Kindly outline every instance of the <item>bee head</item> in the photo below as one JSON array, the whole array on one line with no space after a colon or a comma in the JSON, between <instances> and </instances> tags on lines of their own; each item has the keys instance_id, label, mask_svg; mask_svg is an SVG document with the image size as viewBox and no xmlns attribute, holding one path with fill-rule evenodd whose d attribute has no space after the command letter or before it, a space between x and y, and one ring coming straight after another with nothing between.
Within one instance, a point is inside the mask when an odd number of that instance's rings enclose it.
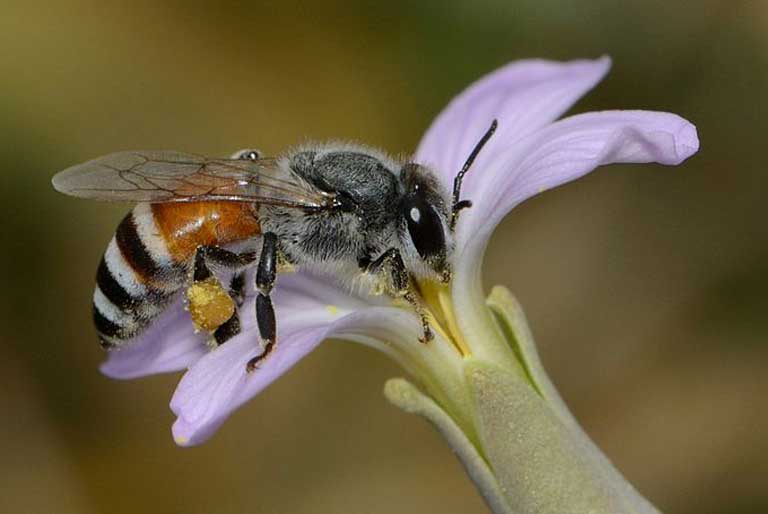
<instances>
[{"instance_id":1,"label":"bee head","mask_svg":"<svg viewBox=\"0 0 768 514\"><path fill-rule=\"evenodd\" d=\"M449 227L450 212L448 195L431 170L415 163L407 163L401 169L399 179L404 190L398 207L400 220L400 235L406 267L419 278L429 278L448 283L451 274L450 259L453 249L452 232Z\"/></svg>"},{"instance_id":2,"label":"bee head","mask_svg":"<svg viewBox=\"0 0 768 514\"><path fill-rule=\"evenodd\" d=\"M461 188L463 179L479 153L497 129L498 122L494 119L487 130L476 144L461 169L454 178L452 194L449 196L430 169L414 163L405 163L400 172L400 181L405 190L400 204L401 230L401 240L405 253L404 257L410 261L409 269L418 276L438 279L445 283L451 280L450 258L454 248L453 235L460 211L471 206L471 201L461 199Z\"/></svg>"}]
</instances>

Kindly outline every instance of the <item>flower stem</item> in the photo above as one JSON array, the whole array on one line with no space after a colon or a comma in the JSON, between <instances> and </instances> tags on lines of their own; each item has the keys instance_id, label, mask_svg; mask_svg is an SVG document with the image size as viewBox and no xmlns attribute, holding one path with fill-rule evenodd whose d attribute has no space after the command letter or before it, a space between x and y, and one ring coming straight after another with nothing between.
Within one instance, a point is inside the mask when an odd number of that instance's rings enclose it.
<instances>
[{"instance_id":1,"label":"flower stem","mask_svg":"<svg viewBox=\"0 0 768 514\"><path fill-rule=\"evenodd\" d=\"M458 456L480 493L494 513L539 514L658 514L657 510L633 488L587 436L570 413L543 369L521 308L506 288L495 287L487 301L488 314L497 327L472 330L474 338L468 340L472 349L482 349L447 366L433 362L422 373L433 374L423 392L402 378L387 381L385 392L388 399L403 410L423 416L435 426ZM487 341L486 337L497 337L495 341Z\"/></svg>"},{"instance_id":2,"label":"flower stem","mask_svg":"<svg viewBox=\"0 0 768 514\"><path fill-rule=\"evenodd\" d=\"M385 395L389 401L406 412L420 415L431 422L457 454L467 473L475 484L480 494L495 514L513 514L488 464L454 421L430 398L418 390L413 384L402 378L393 378L386 382L384 390Z\"/></svg>"}]
</instances>

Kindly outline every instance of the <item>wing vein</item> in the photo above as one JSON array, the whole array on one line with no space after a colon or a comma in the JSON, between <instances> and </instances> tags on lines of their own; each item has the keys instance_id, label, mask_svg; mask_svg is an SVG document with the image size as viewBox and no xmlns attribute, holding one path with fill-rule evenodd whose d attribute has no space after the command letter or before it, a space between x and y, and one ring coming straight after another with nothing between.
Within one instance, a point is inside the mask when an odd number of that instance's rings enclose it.
<instances>
[{"instance_id":1,"label":"wing vein","mask_svg":"<svg viewBox=\"0 0 768 514\"><path fill-rule=\"evenodd\" d=\"M313 210L327 208L332 204L333 194L321 190L297 176L289 169L282 168L276 158L252 160L216 159L190 154L168 151L135 151L114 153L67 169L56 175L53 180L56 189L70 195L101 200L147 202L192 201L231 201L270 204Z\"/></svg>"}]
</instances>

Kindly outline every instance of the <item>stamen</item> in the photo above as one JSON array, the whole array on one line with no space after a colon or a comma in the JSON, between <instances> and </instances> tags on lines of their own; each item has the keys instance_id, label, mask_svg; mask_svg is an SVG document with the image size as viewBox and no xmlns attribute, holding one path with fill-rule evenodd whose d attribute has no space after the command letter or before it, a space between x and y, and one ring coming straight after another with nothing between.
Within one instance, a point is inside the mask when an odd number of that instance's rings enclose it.
<instances>
[{"instance_id":1,"label":"stamen","mask_svg":"<svg viewBox=\"0 0 768 514\"><path fill-rule=\"evenodd\" d=\"M450 289L448 285L431 281L424 281L416 284L424 303L424 309L432 327L454 346L462 357L467 357L471 355L471 350L461 334L454 312L453 305L450 295Z\"/></svg>"}]
</instances>

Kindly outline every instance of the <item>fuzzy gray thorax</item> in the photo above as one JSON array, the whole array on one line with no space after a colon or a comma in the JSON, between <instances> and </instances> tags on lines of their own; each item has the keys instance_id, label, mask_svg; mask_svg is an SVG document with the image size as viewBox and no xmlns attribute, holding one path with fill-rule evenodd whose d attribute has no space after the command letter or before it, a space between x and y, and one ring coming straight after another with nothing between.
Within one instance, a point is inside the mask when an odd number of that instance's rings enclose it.
<instances>
[{"instance_id":1,"label":"fuzzy gray thorax","mask_svg":"<svg viewBox=\"0 0 768 514\"><path fill-rule=\"evenodd\" d=\"M264 231L276 232L281 243L281 250L289 261L300 266L309 267L341 265L357 265L362 260L371 255L375 257L390 247L397 246L397 203L399 194L395 163L372 156L368 150L343 148L332 149L308 150L294 153L282 163L288 173L292 173L320 190L347 196L354 208L346 212L340 209L315 212L272 206L261 206L260 213ZM391 164L393 169L388 168L385 164Z\"/></svg>"},{"instance_id":2,"label":"fuzzy gray thorax","mask_svg":"<svg viewBox=\"0 0 768 514\"><path fill-rule=\"evenodd\" d=\"M406 268L413 276L440 280L450 273L449 261L453 246L447 223L447 195L434 174L427 168L416 164L399 162L372 148L340 143L329 143L301 148L280 159L279 166L288 179L304 181L311 188L334 195L338 205L333 208L310 211L264 204L258 209L263 231L275 233L280 243L280 250L288 262L304 268L335 276L347 284L354 283L366 266L391 249L396 249L402 257ZM418 232L418 240L414 242L414 231Z\"/></svg>"}]
</instances>

